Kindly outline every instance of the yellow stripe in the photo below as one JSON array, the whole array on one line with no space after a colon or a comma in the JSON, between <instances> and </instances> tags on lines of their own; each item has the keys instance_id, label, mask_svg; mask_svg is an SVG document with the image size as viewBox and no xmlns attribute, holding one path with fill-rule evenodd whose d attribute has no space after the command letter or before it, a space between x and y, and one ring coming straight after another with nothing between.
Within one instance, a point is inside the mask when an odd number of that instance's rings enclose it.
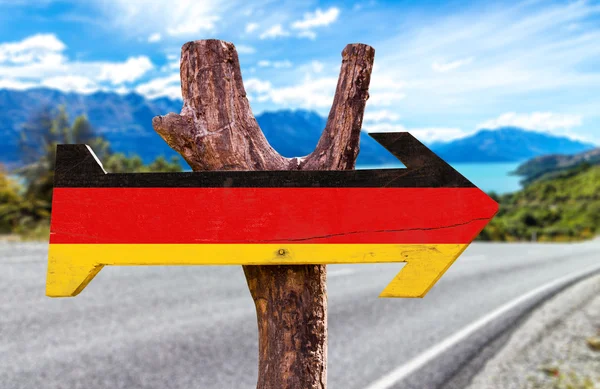
<instances>
[{"instance_id":1,"label":"yellow stripe","mask_svg":"<svg viewBox=\"0 0 600 389\"><path fill-rule=\"evenodd\" d=\"M50 297L67 297L77 295L105 265L257 265L371 263L396 262L407 262L406 266L383 291L379 297L423 297L469 244L50 244L46 293Z\"/></svg>"}]
</instances>

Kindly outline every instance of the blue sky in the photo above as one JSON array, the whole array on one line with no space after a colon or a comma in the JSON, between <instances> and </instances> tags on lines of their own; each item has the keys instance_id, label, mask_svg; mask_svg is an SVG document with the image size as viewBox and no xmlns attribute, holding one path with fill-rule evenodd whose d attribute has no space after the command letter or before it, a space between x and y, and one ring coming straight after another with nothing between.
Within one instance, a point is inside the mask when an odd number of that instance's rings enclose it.
<instances>
[{"instance_id":1,"label":"blue sky","mask_svg":"<svg viewBox=\"0 0 600 389\"><path fill-rule=\"evenodd\" d=\"M43 86L86 93L107 89L121 94L134 91L151 98L161 96L180 97L179 58L181 45L190 40L216 38L233 42L238 49L244 80L254 113L285 108L308 108L326 116L332 101L344 46L349 43L366 43L376 48L375 63L363 129L370 131L410 131L424 141L446 140L467 135L482 127L491 128L514 125L600 143L600 1L450 2L428 1L339 1L147 0L62 1L44 0L0 0L0 88L21 89Z\"/></svg>"}]
</instances>

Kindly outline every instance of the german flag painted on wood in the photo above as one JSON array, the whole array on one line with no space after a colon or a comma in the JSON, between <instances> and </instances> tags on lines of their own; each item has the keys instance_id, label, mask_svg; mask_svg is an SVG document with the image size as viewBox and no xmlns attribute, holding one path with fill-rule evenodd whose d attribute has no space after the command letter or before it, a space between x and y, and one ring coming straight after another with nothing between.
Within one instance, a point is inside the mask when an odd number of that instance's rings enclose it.
<instances>
[{"instance_id":1,"label":"german flag painted on wood","mask_svg":"<svg viewBox=\"0 0 600 389\"><path fill-rule=\"evenodd\" d=\"M250 265L370 263L381 262L406 262L405 267L383 291L380 297L423 297L434 284L497 212L499 205L408 133L370 134L405 164L406 169L330 171L231 171L172 173L107 174L87 145L59 145L57 153L46 294L53 297L73 296L79 293L105 265Z\"/></svg>"}]
</instances>

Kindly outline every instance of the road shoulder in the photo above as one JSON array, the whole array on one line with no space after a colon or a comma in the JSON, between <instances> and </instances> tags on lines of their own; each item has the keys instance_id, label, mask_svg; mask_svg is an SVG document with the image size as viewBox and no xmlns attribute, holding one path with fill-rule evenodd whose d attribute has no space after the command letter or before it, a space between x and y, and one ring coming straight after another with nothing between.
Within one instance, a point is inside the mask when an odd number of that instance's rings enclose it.
<instances>
[{"instance_id":1,"label":"road shoulder","mask_svg":"<svg viewBox=\"0 0 600 389\"><path fill-rule=\"evenodd\" d=\"M600 351L594 351L589 347L587 339L600 334L600 275L596 275L572 286L545 302L528 317L519 328L513 331L504 347L496 354L472 380L469 389L513 388L517 389L532 388L600 388Z\"/></svg>"}]
</instances>

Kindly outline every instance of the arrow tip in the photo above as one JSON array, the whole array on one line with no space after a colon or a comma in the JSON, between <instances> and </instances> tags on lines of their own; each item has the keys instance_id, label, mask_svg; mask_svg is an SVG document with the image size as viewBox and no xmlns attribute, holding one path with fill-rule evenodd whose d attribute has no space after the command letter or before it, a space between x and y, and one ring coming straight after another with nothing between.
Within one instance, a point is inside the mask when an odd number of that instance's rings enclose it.
<instances>
[{"instance_id":1,"label":"arrow tip","mask_svg":"<svg viewBox=\"0 0 600 389\"><path fill-rule=\"evenodd\" d=\"M426 146L408 132L384 132L380 133L369 133L369 135L403 163L408 171L414 171L421 179L420 184L427 186L468 187L474 187L476 186ZM428 176L428 180L423 179Z\"/></svg>"}]
</instances>

